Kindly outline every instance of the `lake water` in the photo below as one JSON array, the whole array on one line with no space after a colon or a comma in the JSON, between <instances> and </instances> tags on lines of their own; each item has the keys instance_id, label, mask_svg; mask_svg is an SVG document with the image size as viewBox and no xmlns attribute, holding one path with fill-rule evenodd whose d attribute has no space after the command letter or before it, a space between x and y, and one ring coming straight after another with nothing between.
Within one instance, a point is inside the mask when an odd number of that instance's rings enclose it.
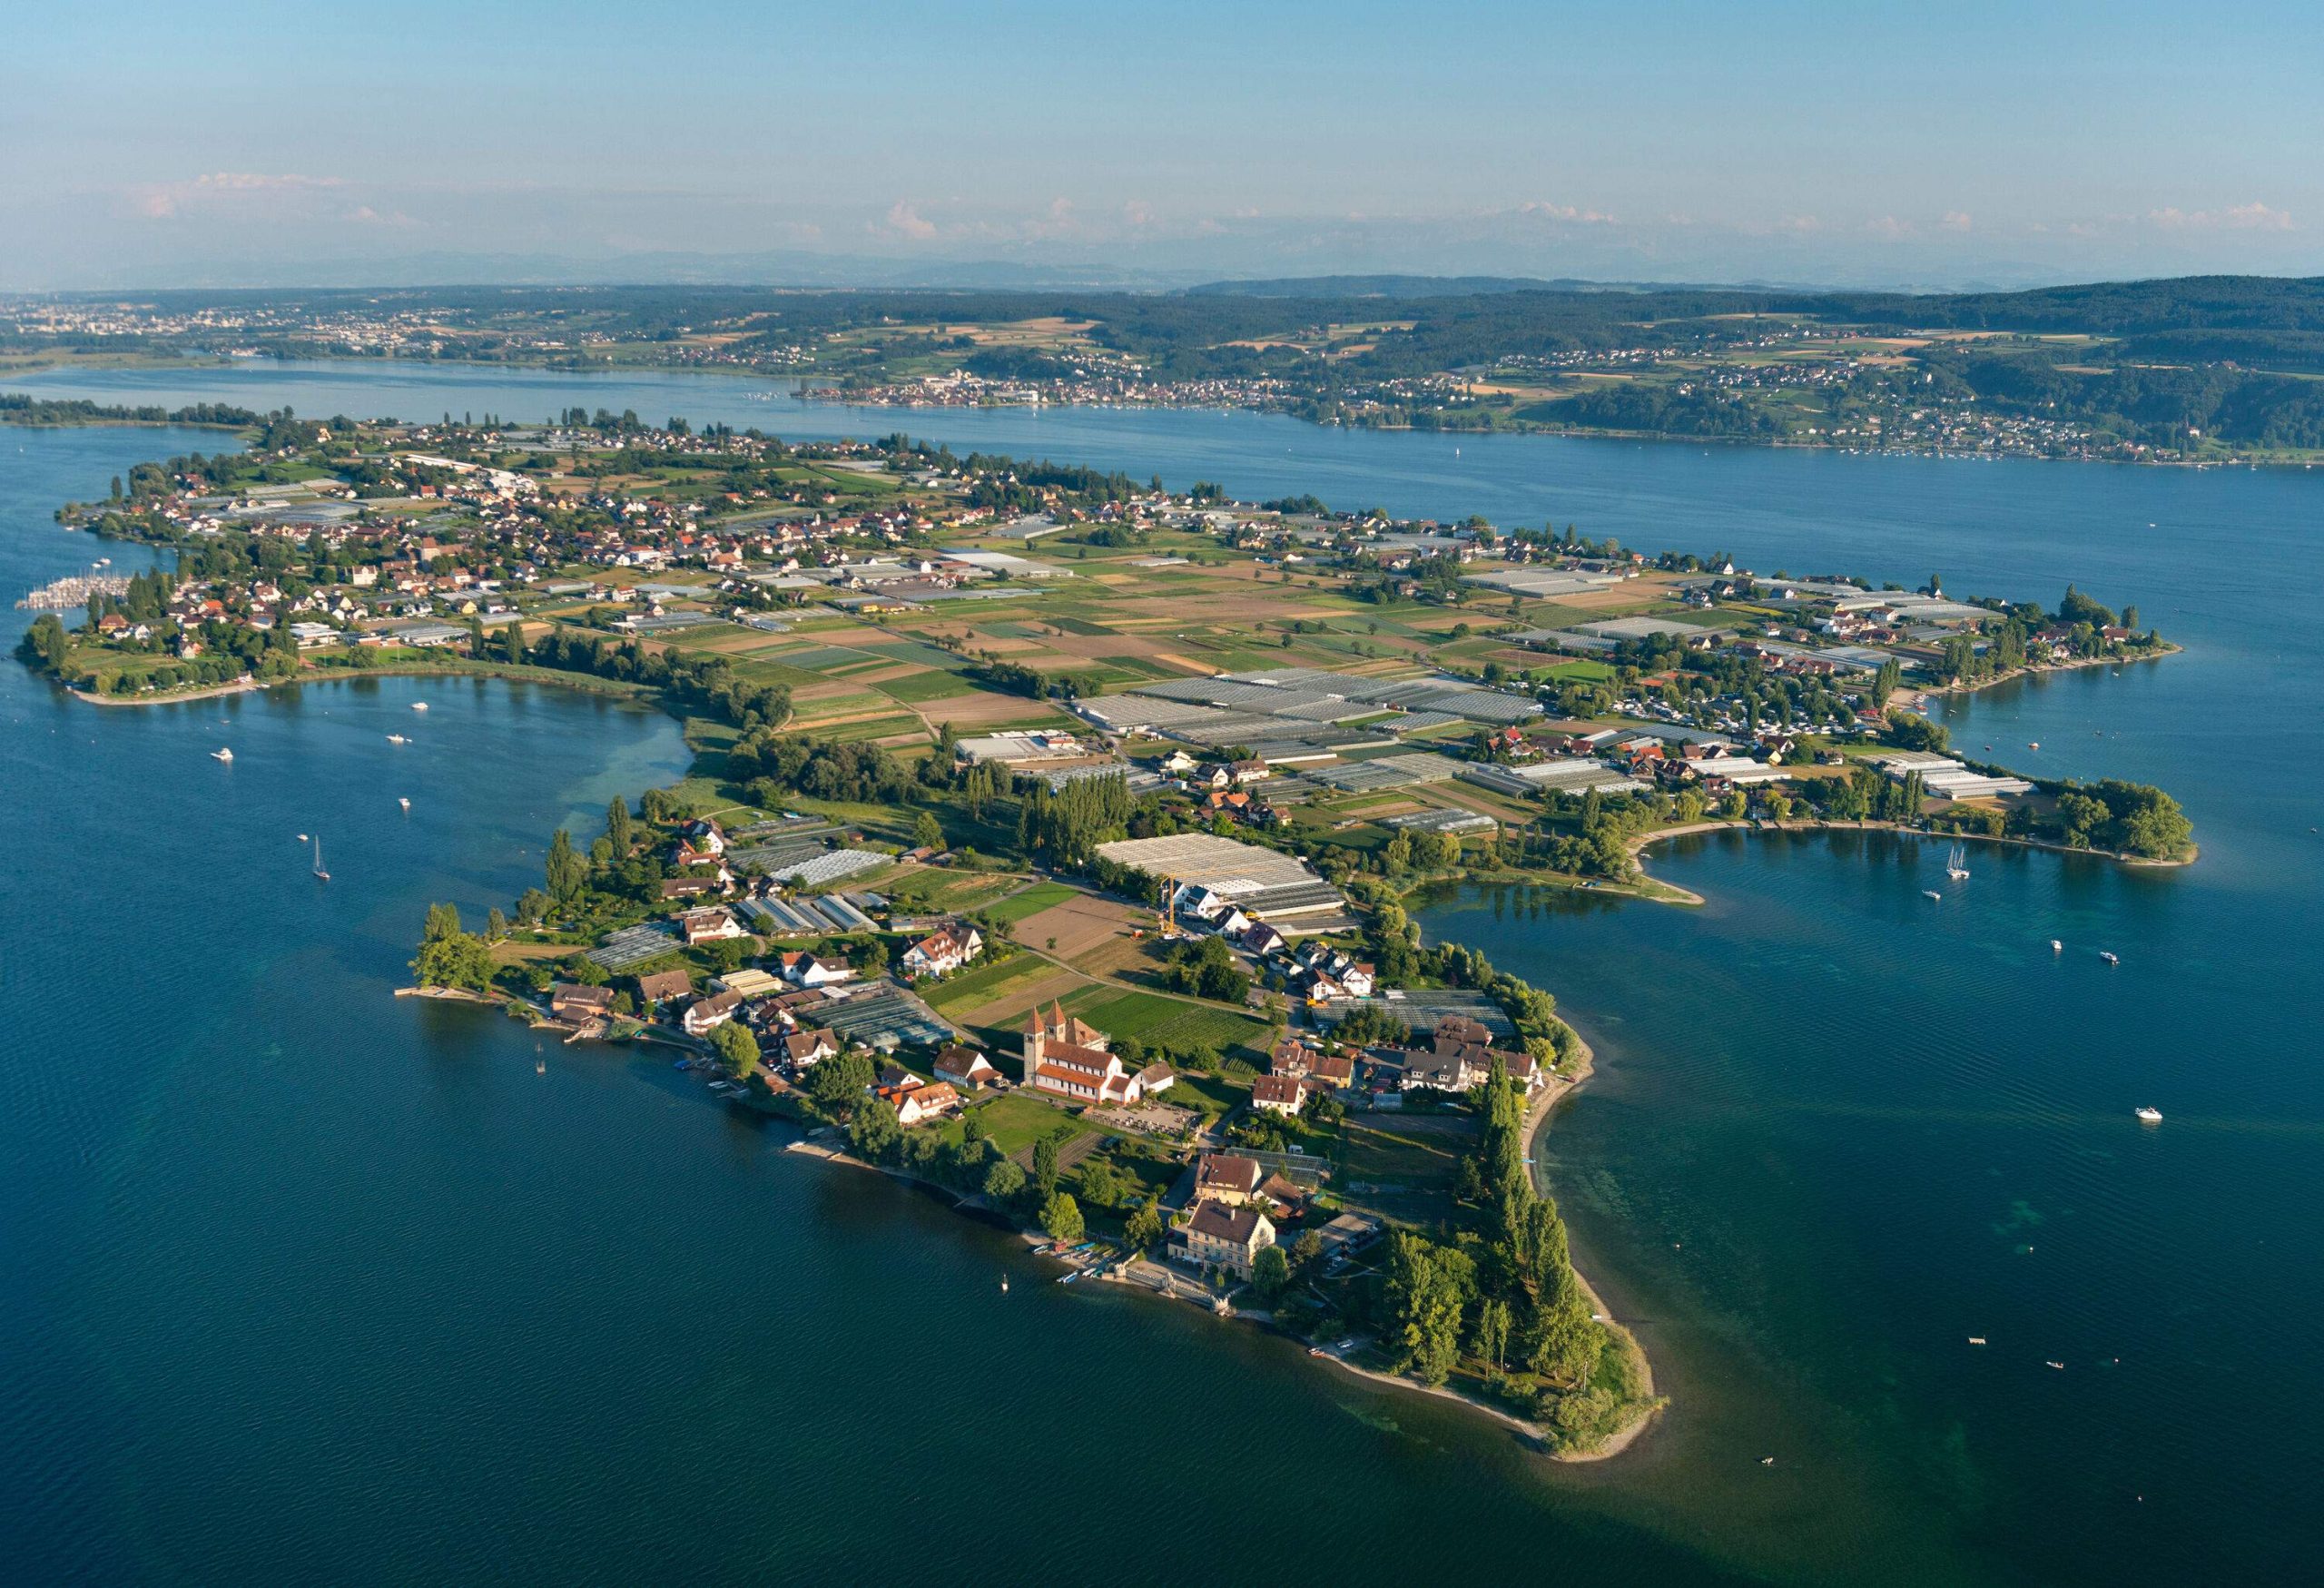
<instances>
[{"instance_id":1,"label":"lake water","mask_svg":"<svg viewBox=\"0 0 2324 1588\"><path fill-rule=\"evenodd\" d=\"M1699 912L1506 893L1444 902L1423 919L1559 992L1605 1064L1546 1139L1586 1267L1649 1343L1675 1408L1630 1456L1591 1468L1551 1468L1454 1412L1328 1376L1287 1346L1087 1287L998 1287L1007 1245L921 1197L780 1154L776 1132L725 1115L654 1062L549 1046L496 1018L389 1000L427 900L505 901L536 873L544 833L678 768L675 732L650 713L549 689L380 679L153 710L99 710L0 668L17 868L0 942L18 996L0 1075L0 1553L33 1581L388 1581L891 1576L933 1556L963 1579L1411 1578L1458 1549L1472 1572L1614 1571L1631 1580L2286 1581L2303 1575L2324 1370L2316 1347L2324 1092L2305 1043L2324 1009L2309 930L2321 873L2324 575L2314 478L1320 430L1287 420L1198 412L870 412L749 400L749 384L709 376L566 377L448 367L256 366L8 380L52 394L371 413L543 415L571 402L818 435L891 431L1395 511L1555 524L1780 565L2053 598L2069 577L2191 647L2162 665L2078 673L1947 705L1956 740L2040 771L2161 782L2197 819L2203 862L2170 872L1980 847L1968 884L1944 884L1942 851L1886 837L1693 839L1658 852L1654 869L1709 900ZM0 430L0 580L19 591L110 553L47 518L140 459L216 445L215 432ZM335 882L315 884L295 835L321 828Z\"/></svg>"}]
</instances>

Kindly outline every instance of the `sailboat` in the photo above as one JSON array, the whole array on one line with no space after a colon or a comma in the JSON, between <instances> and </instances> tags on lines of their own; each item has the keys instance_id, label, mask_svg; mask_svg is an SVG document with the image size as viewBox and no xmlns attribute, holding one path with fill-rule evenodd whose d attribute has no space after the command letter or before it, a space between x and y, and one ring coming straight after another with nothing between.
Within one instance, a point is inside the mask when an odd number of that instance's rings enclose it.
<instances>
[{"instance_id":1,"label":"sailboat","mask_svg":"<svg viewBox=\"0 0 2324 1588\"><path fill-rule=\"evenodd\" d=\"M211 753L212 758L222 763L231 764L234 758L231 748L222 747Z\"/></svg>"},{"instance_id":2,"label":"sailboat","mask_svg":"<svg viewBox=\"0 0 2324 1588\"><path fill-rule=\"evenodd\" d=\"M1966 880L1970 874L1965 865L1965 851L1962 844L1956 843L1952 847L1947 863L1947 874L1950 879L1957 881Z\"/></svg>"},{"instance_id":3,"label":"sailboat","mask_svg":"<svg viewBox=\"0 0 2324 1588\"><path fill-rule=\"evenodd\" d=\"M313 837L313 875L319 880L328 883L330 879L330 873L325 869L320 853L320 835Z\"/></svg>"}]
</instances>

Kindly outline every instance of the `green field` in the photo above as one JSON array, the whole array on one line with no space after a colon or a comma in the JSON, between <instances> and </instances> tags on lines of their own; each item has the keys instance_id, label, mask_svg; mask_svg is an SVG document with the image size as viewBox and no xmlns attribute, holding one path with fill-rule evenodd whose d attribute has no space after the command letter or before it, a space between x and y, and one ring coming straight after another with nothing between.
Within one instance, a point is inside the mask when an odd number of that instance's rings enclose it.
<instances>
[{"instance_id":1,"label":"green field","mask_svg":"<svg viewBox=\"0 0 2324 1588\"><path fill-rule=\"evenodd\" d=\"M990 907L986 912L997 920L1014 923L1077 897L1079 892L1064 883L1042 882Z\"/></svg>"},{"instance_id":2,"label":"green field","mask_svg":"<svg viewBox=\"0 0 2324 1588\"><path fill-rule=\"evenodd\" d=\"M876 684L872 686L901 703L917 703L978 693L976 686L950 671L930 671Z\"/></svg>"},{"instance_id":3,"label":"green field","mask_svg":"<svg viewBox=\"0 0 2324 1588\"><path fill-rule=\"evenodd\" d=\"M1256 1048L1270 1029L1258 1020L1223 1008L1186 1001L1144 991L1122 991L1101 984L1066 999L1067 1010L1116 1038L1132 1037L1147 1043L1176 1048L1201 1045L1214 1047L1223 1053L1238 1046Z\"/></svg>"},{"instance_id":4,"label":"green field","mask_svg":"<svg viewBox=\"0 0 2324 1588\"><path fill-rule=\"evenodd\" d=\"M1019 954L1010 959L973 967L948 979L926 992L925 1001L940 1013L978 1007L1003 998L1012 987L1025 985L1053 973L1055 967L1034 955Z\"/></svg>"}]
</instances>

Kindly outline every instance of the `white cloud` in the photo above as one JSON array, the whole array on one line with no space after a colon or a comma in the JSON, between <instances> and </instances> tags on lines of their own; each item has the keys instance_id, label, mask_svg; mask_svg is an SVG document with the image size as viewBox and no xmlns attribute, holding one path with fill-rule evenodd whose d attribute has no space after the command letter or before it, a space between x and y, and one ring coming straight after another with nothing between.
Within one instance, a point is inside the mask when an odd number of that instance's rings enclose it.
<instances>
[{"instance_id":1,"label":"white cloud","mask_svg":"<svg viewBox=\"0 0 2324 1588\"><path fill-rule=\"evenodd\" d=\"M1520 214L1562 222L1580 224L1614 224L1616 219L1613 215L1596 210L1541 201L1530 201L1520 205L1518 211Z\"/></svg>"},{"instance_id":2,"label":"white cloud","mask_svg":"<svg viewBox=\"0 0 2324 1588\"><path fill-rule=\"evenodd\" d=\"M886 229L893 234L917 241L926 241L936 236L939 229L935 223L924 219L906 202L899 201L888 212L885 222Z\"/></svg>"},{"instance_id":3,"label":"white cloud","mask_svg":"<svg viewBox=\"0 0 2324 1588\"><path fill-rule=\"evenodd\" d=\"M2151 224L2165 230L2250 230L2287 231L2294 229L2290 213L2256 201L2219 211L2185 212L2173 206L2150 211L2146 218Z\"/></svg>"},{"instance_id":4,"label":"white cloud","mask_svg":"<svg viewBox=\"0 0 2324 1588\"><path fill-rule=\"evenodd\" d=\"M147 184L129 189L130 202L139 214L154 220L174 217L189 209L344 187L344 178L244 173L205 173L189 181Z\"/></svg>"},{"instance_id":5,"label":"white cloud","mask_svg":"<svg viewBox=\"0 0 2324 1588\"><path fill-rule=\"evenodd\" d=\"M1868 221L1866 224L1866 230L1874 235L1890 241L1897 241L1912 236L1915 230L1912 222L1891 215L1886 215Z\"/></svg>"},{"instance_id":6,"label":"white cloud","mask_svg":"<svg viewBox=\"0 0 2324 1588\"><path fill-rule=\"evenodd\" d=\"M1965 232L1972 229L1972 217L1968 212L1957 210L1945 212L1940 222L1941 228L1948 232Z\"/></svg>"}]
</instances>

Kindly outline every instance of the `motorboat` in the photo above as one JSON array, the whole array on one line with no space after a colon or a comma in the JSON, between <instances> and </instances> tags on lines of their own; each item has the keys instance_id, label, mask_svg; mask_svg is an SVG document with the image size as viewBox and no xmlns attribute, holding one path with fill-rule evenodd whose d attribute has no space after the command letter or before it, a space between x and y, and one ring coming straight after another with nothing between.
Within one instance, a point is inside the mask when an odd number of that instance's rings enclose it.
<instances>
[{"instance_id":1,"label":"motorboat","mask_svg":"<svg viewBox=\"0 0 2324 1588\"><path fill-rule=\"evenodd\" d=\"M2163 1117L2160 1110L2149 1106L2142 1106L2134 1110L2136 1118L2143 1123L2154 1124L2162 1122Z\"/></svg>"},{"instance_id":2,"label":"motorboat","mask_svg":"<svg viewBox=\"0 0 2324 1588\"><path fill-rule=\"evenodd\" d=\"M231 748L223 747L211 753L212 758L222 763L231 764L234 758Z\"/></svg>"},{"instance_id":3,"label":"motorboat","mask_svg":"<svg viewBox=\"0 0 2324 1588\"><path fill-rule=\"evenodd\" d=\"M428 703L421 701L416 701L411 704L411 709L418 712L426 712L428 708Z\"/></svg>"},{"instance_id":4,"label":"motorboat","mask_svg":"<svg viewBox=\"0 0 2324 1588\"><path fill-rule=\"evenodd\" d=\"M1923 896L1934 902L1941 902L1944 896L1942 893L1935 890L1923 890Z\"/></svg>"},{"instance_id":5,"label":"motorboat","mask_svg":"<svg viewBox=\"0 0 2324 1588\"><path fill-rule=\"evenodd\" d=\"M2109 965L2119 965L2121 962L2119 956L2112 951L2100 951L2099 957Z\"/></svg>"},{"instance_id":6,"label":"motorboat","mask_svg":"<svg viewBox=\"0 0 2324 1588\"><path fill-rule=\"evenodd\" d=\"M2063 941L2054 938L2049 941L2053 954L2060 954L2063 951Z\"/></svg>"}]
</instances>

